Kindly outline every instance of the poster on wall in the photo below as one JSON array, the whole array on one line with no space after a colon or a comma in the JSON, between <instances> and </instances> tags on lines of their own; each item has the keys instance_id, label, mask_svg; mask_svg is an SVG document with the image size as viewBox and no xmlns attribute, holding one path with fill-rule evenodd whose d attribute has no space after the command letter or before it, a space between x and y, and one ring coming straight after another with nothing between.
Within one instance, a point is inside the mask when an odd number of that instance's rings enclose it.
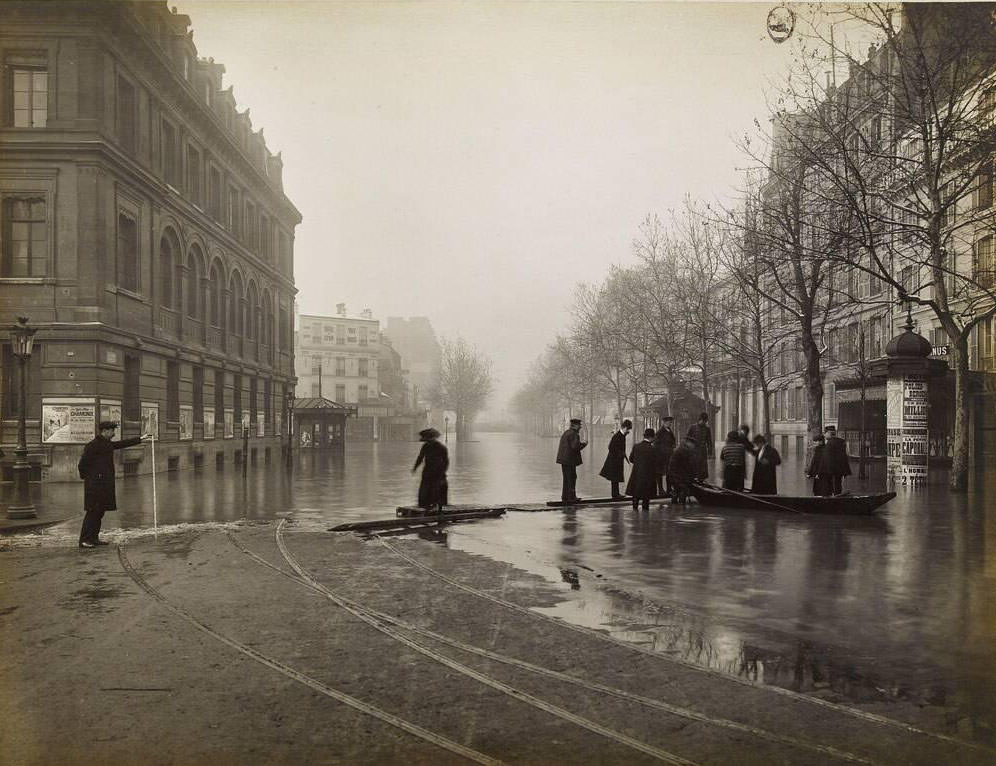
<instances>
[{"instance_id":1,"label":"poster on wall","mask_svg":"<svg viewBox=\"0 0 996 766\"><path fill-rule=\"evenodd\" d=\"M213 409L205 409L203 415L204 434L203 438L206 440L215 438L215 413Z\"/></svg>"},{"instance_id":2,"label":"poster on wall","mask_svg":"<svg viewBox=\"0 0 996 766\"><path fill-rule=\"evenodd\" d=\"M248 412L242 412L241 430L241 434L246 434L250 427L250 418Z\"/></svg>"},{"instance_id":3,"label":"poster on wall","mask_svg":"<svg viewBox=\"0 0 996 766\"><path fill-rule=\"evenodd\" d=\"M159 403L141 402L141 412L142 424L141 431L142 435L151 434L156 441L160 438L159 427Z\"/></svg>"},{"instance_id":4,"label":"poster on wall","mask_svg":"<svg viewBox=\"0 0 996 766\"><path fill-rule=\"evenodd\" d=\"M265 436L265 422L263 413L259 412L257 415L257 431L256 436L261 437Z\"/></svg>"},{"instance_id":5,"label":"poster on wall","mask_svg":"<svg viewBox=\"0 0 996 766\"><path fill-rule=\"evenodd\" d=\"M224 413L224 425L223 438L230 439L234 437L234 410L231 408L225 408Z\"/></svg>"},{"instance_id":6,"label":"poster on wall","mask_svg":"<svg viewBox=\"0 0 996 766\"><path fill-rule=\"evenodd\" d=\"M120 424L122 423L122 409L121 402L117 400L101 399L100 404L98 422L111 421Z\"/></svg>"},{"instance_id":7,"label":"poster on wall","mask_svg":"<svg viewBox=\"0 0 996 766\"><path fill-rule=\"evenodd\" d=\"M181 405L179 408L179 440L189 440L193 439L193 408L189 405Z\"/></svg>"},{"instance_id":8,"label":"poster on wall","mask_svg":"<svg viewBox=\"0 0 996 766\"><path fill-rule=\"evenodd\" d=\"M42 442L48 444L85 444L95 437L96 405L94 399L66 399L60 400L42 399Z\"/></svg>"}]
</instances>

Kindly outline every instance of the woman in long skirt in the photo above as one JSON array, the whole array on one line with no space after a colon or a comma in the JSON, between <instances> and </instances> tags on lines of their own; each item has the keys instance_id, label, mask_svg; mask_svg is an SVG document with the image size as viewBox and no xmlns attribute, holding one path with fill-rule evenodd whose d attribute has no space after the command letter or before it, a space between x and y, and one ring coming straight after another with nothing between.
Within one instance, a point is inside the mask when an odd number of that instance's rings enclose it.
<instances>
[{"instance_id":1,"label":"woman in long skirt","mask_svg":"<svg viewBox=\"0 0 996 766\"><path fill-rule=\"evenodd\" d=\"M448 487L446 473L449 464L447 447L438 441L439 431L433 428L428 428L420 431L419 436L424 443L412 470L414 474L421 463L423 468L418 494L418 506L423 509L441 511L443 506L448 504Z\"/></svg>"}]
</instances>

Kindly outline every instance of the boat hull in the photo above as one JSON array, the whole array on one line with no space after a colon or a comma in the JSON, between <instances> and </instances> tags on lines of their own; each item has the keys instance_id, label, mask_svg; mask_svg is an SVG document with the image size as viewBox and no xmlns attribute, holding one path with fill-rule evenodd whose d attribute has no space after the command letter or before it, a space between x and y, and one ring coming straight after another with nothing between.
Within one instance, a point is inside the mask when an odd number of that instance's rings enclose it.
<instances>
[{"instance_id":1,"label":"boat hull","mask_svg":"<svg viewBox=\"0 0 996 766\"><path fill-rule=\"evenodd\" d=\"M725 492L721 489L692 484L691 493L701 505L743 509L830 515L871 515L880 507L896 496L894 492L869 495L844 495L832 497L765 495L755 495Z\"/></svg>"}]
</instances>

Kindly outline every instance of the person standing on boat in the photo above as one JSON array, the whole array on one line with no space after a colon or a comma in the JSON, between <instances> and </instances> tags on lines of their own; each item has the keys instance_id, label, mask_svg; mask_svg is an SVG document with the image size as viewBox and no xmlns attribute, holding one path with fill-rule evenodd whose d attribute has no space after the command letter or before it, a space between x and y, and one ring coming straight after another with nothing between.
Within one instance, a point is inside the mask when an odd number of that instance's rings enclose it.
<instances>
[{"instance_id":1,"label":"person standing on boat","mask_svg":"<svg viewBox=\"0 0 996 766\"><path fill-rule=\"evenodd\" d=\"M837 436L835 425L827 425L825 429L826 447L823 453L823 461L820 467L820 474L829 478L830 494L834 496L842 494L842 481L844 477L852 475L847 452L846 442Z\"/></svg>"},{"instance_id":2,"label":"person standing on boat","mask_svg":"<svg viewBox=\"0 0 996 766\"><path fill-rule=\"evenodd\" d=\"M816 434L813 438L813 450L811 459L805 477L813 479L813 494L816 496L826 496L831 494L829 477L821 474L821 467L824 461L824 455L826 448L825 438L822 434Z\"/></svg>"},{"instance_id":3,"label":"person standing on boat","mask_svg":"<svg viewBox=\"0 0 996 766\"><path fill-rule=\"evenodd\" d=\"M423 509L441 511L444 505L448 505L448 486L446 474L449 464L447 447L438 441L439 431L430 427L419 432L420 439L424 442L411 473L415 473L420 465L424 464L418 494L418 506Z\"/></svg>"},{"instance_id":4,"label":"person standing on boat","mask_svg":"<svg viewBox=\"0 0 996 766\"><path fill-rule=\"evenodd\" d=\"M618 499L622 497L619 490L620 485L624 480L624 463L626 459L626 437L632 429L632 422L627 419L622 421L619 429L614 433L609 442L607 455L599 475L611 482L611 498Z\"/></svg>"},{"instance_id":5,"label":"person standing on boat","mask_svg":"<svg viewBox=\"0 0 996 766\"><path fill-rule=\"evenodd\" d=\"M566 502L577 502L581 499L576 495L577 466L582 464L581 452L587 446L587 442L581 441L579 434L581 426L581 419L572 417L569 429L561 435L557 454L556 462L561 465L563 478L562 494L561 501Z\"/></svg>"},{"instance_id":6,"label":"person standing on boat","mask_svg":"<svg viewBox=\"0 0 996 766\"><path fill-rule=\"evenodd\" d=\"M767 444L765 437L759 434L753 438L753 453L755 457L755 463L752 477L751 492L756 494L777 495L777 484L776 467L781 464L780 453L771 445Z\"/></svg>"},{"instance_id":7,"label":"person standing on boat","mask_svg":"<svg viewBox=\"0 0 996 766\"><path fill-rule=\"evenodd\" d=\"M697 423L690 427L687 436L693 439L696 445L696 460L694 476L697 480L702 481L708 477L708 460L714 457L714 445L711 430L708 424L708 413L702 412Z\"/></svg>"},{"instance_id":8,"label":"person standing on boat","mask_svg":"<svg viewBox=\"0 0 996 766\"><path fill-rule=\"evenodd\" d=\"M741 424L737 433L738 435L738 441L744 446L745 450L748 454L754 455L756 452L754 444L750 436L750 427L745 424Z\"/></svg>"},{"instance_id":9,"label":"person standing on boat","mask_svg":"<svg viewBox=\"0 0 996 766\"><path fill-rule=\"evenodd\" d=\"M663 497L671 494L671 482L668 474L670 461L676 446L676 437L670 426L675 418L666 415L662 420L661 426L656 433L653 443L657 458L656 472L657 496Z\"/></svg>"},{"instance_id":10,"label":"person standing on boat","mask_svg":"<svg viewBox=\"0 0 996 766\"><path fill-rule=\"evenodd\" d=\"M696 462L698 458L698 450L695 440L690 437L686 437L673 453L670 460L667 478L671 486L672 498L672 504L684 504L690 491L690 485L695 479Z\"/></svg>"},{"instance_id":11,"label":"person standing on boat","mask_svg":"<svg viewBox=\"0 0 996 766\"><path fill-rule=\"evenodd\" d=\"M657 454L653 444L655 433L653 428L647 428L644 432L644 440L634 446L629 458L633 468L625 491L631 497L634 511L641 504L644 511L649 511L650 499L655 496L657 487Z\"/></svg>"},{"instance_id":12,"label":"person standing on boat","mask_svg":"<svg viewBox=\"0 0 996 766\"><path fill-rule=\"evenodd\" d=\"M746 450L742 442L740 432L735 430L728 432L726 442L721 450L720 458L723 468L723 488L737 492L743 492L746 467Z\"/></svg>"}]
</instances>

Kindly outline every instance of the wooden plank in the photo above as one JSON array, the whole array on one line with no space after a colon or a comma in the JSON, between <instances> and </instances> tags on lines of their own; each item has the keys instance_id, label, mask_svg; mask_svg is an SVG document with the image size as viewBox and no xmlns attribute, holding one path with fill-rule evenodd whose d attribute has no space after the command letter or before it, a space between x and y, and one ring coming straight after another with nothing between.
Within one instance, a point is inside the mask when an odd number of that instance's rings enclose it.
<instances>
[{"instance_id":1,"label":"wooden plank","mask_svg":"<svg viewBox=\"0 0 996 766\"><path fill-rule=\"evenodd\" d=\"M404 516L391 519L386 519L347 523L338 525L329 529L329 531L358 531L395 528L409 526L486 518L497 518L505 513L505 508L494 508L490 509L419 516Z\"/></svg>"},{"instance_id":2,"label":"wooden plank","mask_svg":"<svg viewBox=\"0 0 996 766\"><path fill-rule=\"evenodd\" d=\"M622 498L599 498L583 499L579 501L547 501L546 505L552 507L561 507L582 506L591 505L632 503L632 498L627 496ZM665 498L651 498L654 499L667 499Z\"/></svg>"}]
</instances>

